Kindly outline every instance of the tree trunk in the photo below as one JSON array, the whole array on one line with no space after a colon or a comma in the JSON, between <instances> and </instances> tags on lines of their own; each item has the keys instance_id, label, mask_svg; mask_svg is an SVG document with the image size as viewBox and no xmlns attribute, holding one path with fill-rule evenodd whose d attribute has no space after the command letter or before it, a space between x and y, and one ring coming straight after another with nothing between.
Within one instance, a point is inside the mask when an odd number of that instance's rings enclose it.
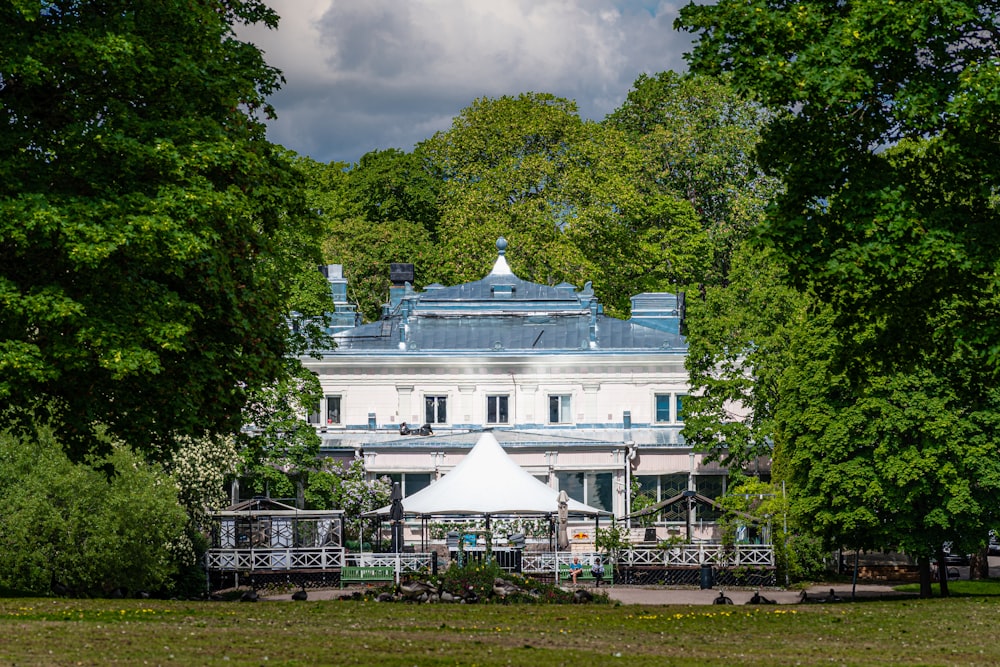
<instances>
[{"instance_id":1,"label":"tree trunk","mask_svg":"<svg viewBox=\"0 0 1000 667\"><path fill-rule=\"evenodd\" d=\"M943 546L939 546L937 553L937 557L939 577L939 581L940 597L944 598L949 596L948 583L948 566L945 558L945 554Z\"/></svg>"},{"instance_id":2,"label":"tree trunk","mask_svg":"<svg viewBox=\"0 0 1000 667\"><path fill-rule=\"evenodd\" d=\"M932 591L930 565L929 557L925 556L918 556L918 568L920 584L920 598L930 598L932 595Z\"/></svg>"},{"instance_id":3,"label":"tree trunk","mask_svg":"<svg viewBox=\"0 0 1000 667\"><path fill-rule=\"evenodd\" d=\"M989 578L989 570L988 549L984 547L977 552L972 554L970 562L970 579L982 579L984 580Z\"/></svg>"}]
</instances>

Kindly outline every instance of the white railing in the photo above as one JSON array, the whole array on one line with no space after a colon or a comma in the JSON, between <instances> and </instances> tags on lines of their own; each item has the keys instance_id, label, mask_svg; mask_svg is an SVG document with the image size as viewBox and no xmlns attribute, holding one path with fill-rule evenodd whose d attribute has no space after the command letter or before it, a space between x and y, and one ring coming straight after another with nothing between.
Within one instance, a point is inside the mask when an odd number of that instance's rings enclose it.
<instances>
[{"instance_id":1,"label":"white railing","mask_svg":"<svg viewBox=\"0 0 1000 667\"><path fill-rule=\"evenodd\" d=\"M574 552L565 551L561 552L523 552L521 567L523 573L530 574L555 573L560 565L570 565L574 558L579 558L581 563L586 567L592 565L596 559L605 560L602 554L595 552Z\"/></svg>"},{"instance_id":2,"label":"white railing","mask_svg":"<svg viewBox=\"0 0 1000 667\"><path fill-rule=\"evenodd\" d=\"M722 568L742 567L775 567L774 552L772 545L737 545L729 548L719 544L688 544L665 549L640 547L622 550L616 563L616 567L649 567L653 568L696 567L707 564ZM594 552L565 552L524 552L522 556L522 572L535 574L554 573L560 564L569 565L575 557L587 567L597 558L606 561L602 554Z\"/></svg>"},{"instance_id":3,"label":"white railing","mask_svg":"<svg viewBox=\"0 0 1000 667\"><path fill-rule=\"evenodd\" d=\"M346 566L395 566L397 574L408 571L418 571L422 569L431 569L433 555L429 553L381 553L364 552L360 553L347 553L346 558Z\"/></svg>"},{"instance_id":4,"label":"white railing","mask_svg":"<svg viewBox=\"0 0 1000 667\"><path fill-rule=\"evenodd\" d=\"M340 547L316 547L312 548L254 548L250 549L224 548L212 548L206 554L206 566L209 570L226 571L325 569L339 569L345 565L345 550Z\"/></svg>"},{"instance_id":5,"label":"white railing","mask_svg":"<svg viewBox=\"0 0 1000 667\"><path fill-rule=\"evenodd\" d=\"M648 548L634 548L623 551L618 561L620 565L646 567L693 567L708 564L718 567L739 567L743 566L762 567L774 567L775 563L773 546L769 545L744 545L726 546L719 544L686 544L663 549L654 547Z\"/></svg>"}]
</instances>

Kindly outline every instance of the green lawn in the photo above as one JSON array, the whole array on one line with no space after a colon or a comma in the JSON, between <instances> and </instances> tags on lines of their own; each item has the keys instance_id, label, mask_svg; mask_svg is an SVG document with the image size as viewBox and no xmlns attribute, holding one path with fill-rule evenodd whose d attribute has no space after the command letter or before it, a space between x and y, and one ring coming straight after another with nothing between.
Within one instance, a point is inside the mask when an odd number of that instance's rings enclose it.
<instances>
[{"instance_id":1,"label":"green lawn","mask_svg":"<svg viewBox=\"0 0 1000 667\"><path fill-rule=\"evenodd\" d=\"M769 606L466 605L382 603L349 601L269 602L183 602L124 600L0 599L0 664L34 665L77 664L180 665L568 665L586 667L609 664L636 665L884 665L959 665L1000 663L1000 644L992 633L1000 613L1000 597L976 596L945 599Z\"/></svg>"},{"instance_id":2,"label":"green lawn","mask_svg":"<svg viewBox=\"0 0 1000 667\"><path fill-rule=\"evenodd\" d=\"M948 582L949 595L957 597L974 596L1000 596L1000 580L994 579L986 580L953 580ZM919 593L919 583L912 583L896 586L896 590L907 592ZM939 596L939 585L935 582L932 586L932 596Z\"/></svg>"}]
</instances>

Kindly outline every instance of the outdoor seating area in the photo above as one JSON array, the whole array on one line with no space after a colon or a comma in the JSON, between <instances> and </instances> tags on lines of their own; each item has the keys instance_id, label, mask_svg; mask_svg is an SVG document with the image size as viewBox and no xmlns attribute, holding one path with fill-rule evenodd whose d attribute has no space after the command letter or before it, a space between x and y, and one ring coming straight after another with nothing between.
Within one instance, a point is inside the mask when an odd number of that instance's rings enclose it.
<instances>
[{"instance_id":1,"label":"outdoor seating area","mask_svg":"<svg viewBox=\"0 0 1000 667\"><path fill-rule=\"evenodd\" d=\"M605 581L613 581L613 568L606 566L600 576L595 575L593 569L589 566L585 566L580 571L576 579L577 583L584 582L595 582L599 584ZM559 570L559 579L564 582L572 580L571 567L568 565L560 565Z\"/></svg>"},{"instance_id":2,"label":"outdoor seating area","mask_svg":"<svg viewBox=\"0 0 1000 667\"><path fill-rule=\"evenodd\" d=\"M569 570L576 559L582 566L575 583L697 583L701 568L711 567L719 581L734 581L739 576L763 583L772 580L775 564L773 548L768 544L656 543L646 539L606 554L594 540L586 551L578 541L570 544L568 525L594 520L594 532L575 530L582 535L597 535L602 519L614 521L610 513L570 499L532 477L511 460L491 433L485 432L469 455L447 476L406 499L394 484L392 504L362 515L375 524L375 531L358 538L359 551L345 549L343 511L303 511L267 498L255 498L211 514L213 528L206 563L212 585L239 584L240 576L253 582L285 580L335 582L341 587L399 582L407 572L437 572L439 568L468 563L495 563L503 570L562 583L573 580ZM550 528L548 538L503 530L495 536L493 526L517 517L535 517ZM428 540L428 520L436 516L448 532ZM684 496L668 500L703 501L702 497ZM594 563L603 565L603 573L593 574ZM383 541L388 526L392 539Z\"/></svg>"}]
</instances>

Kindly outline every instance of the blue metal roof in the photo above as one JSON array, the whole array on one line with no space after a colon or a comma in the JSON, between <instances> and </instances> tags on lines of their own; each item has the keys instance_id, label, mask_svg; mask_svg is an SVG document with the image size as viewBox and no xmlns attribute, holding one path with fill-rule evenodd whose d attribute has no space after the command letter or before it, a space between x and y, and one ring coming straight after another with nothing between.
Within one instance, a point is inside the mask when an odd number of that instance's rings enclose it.
<instances>
[{"instance_id":1,"label":"blue metal roof","mask_svg":"<svg viewBox=\"0 0 1000 667\"><path fill-rule=\"evenodd\" d=\"M333 336L338 347L330 355L364 352L445 352L460 353L479 352L502 353L597 351L639 351L662 350L686 353L687 343L677 332L677 323L664 327L662 322L677 319L676 298L671 295L644 295L642 319L625 321L605 316L588 282L581 291L566 283L554 287L521 280L511 272L504 257L506 242L502 239L497 243L499 255L491 273L481 280L450 287L434 287L419 294L407 285L405 293L390 315L380 321L348 329Z\"/></svg>"},{"instance_id":2,"label":"blue metal roof","mask_svg":"<svg viewBox=\"0 0 1000 667\"><path fill-rule=\"evenodd\" d=\"M504 351L524 352L541 351L576 351L590 349L590 315L557 315L541 316L501 315L469 313L461 317L410 316L405 323L405 336L401 333L404 322L401 316L395 315L388 319L354 328L336 335L337 352L362 351L401 351L400 343L405 342L405 351L439 352ZM644 350L661 349L686 350L686 343L680 335L601 315L595 318L595 350Z\"/></svg>"}]
</instances>

